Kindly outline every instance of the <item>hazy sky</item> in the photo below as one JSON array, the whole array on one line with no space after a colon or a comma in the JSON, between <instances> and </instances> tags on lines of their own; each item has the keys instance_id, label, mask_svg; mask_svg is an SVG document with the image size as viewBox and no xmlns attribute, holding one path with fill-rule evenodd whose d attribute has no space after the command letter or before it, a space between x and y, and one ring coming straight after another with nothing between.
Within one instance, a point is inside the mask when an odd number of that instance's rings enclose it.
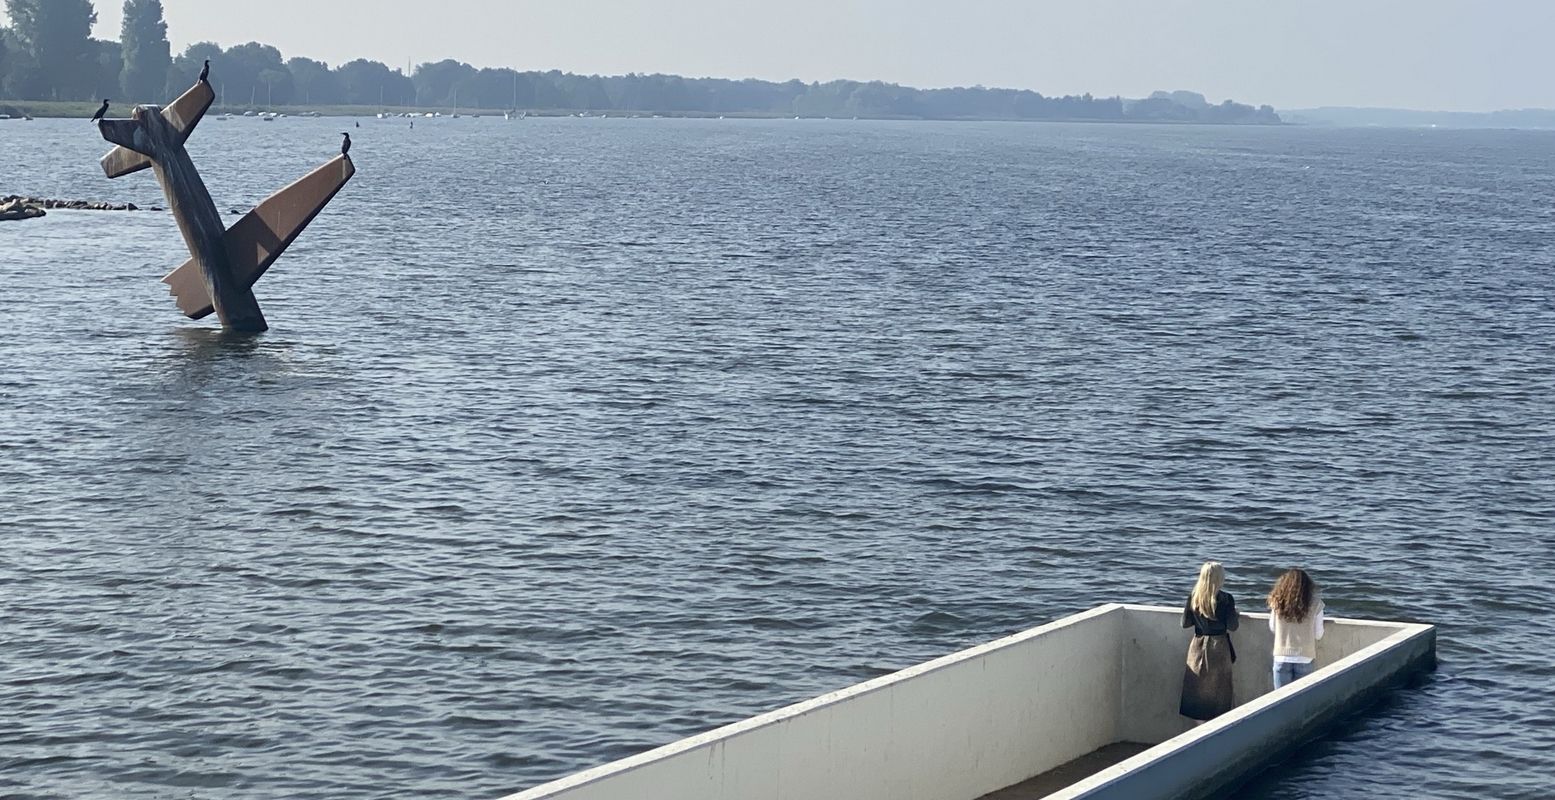
<instances>
[{"instance_id":1,"label":"hazy sky","mask_svg":"<svg viewBox=\"0 0 1555 800\"><path fill-rule=\"evenodd\" d=\"M1143 95L1154 89L1192 88L1217 101L1228 97L1285 108L1319 105L1378 105L1454 111L1555 105L1555 0L847 0L164 0L174 50L203 39L230 45L254 39L278 46L286 56L305 55L337 64L359 56L397 65L452 57L478 65L600 73L652 72L774 79L878 79L923 87L977 84L1035 89L1047 94ZM99 0L99 38L118 38L120 2Z\"/></svg>"}]
</instances>

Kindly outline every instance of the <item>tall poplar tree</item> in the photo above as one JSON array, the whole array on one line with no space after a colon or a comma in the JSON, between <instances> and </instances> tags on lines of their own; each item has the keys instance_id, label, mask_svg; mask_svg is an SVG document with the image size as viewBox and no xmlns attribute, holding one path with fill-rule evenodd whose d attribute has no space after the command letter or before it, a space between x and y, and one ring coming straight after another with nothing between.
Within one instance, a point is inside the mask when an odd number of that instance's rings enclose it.
<instances>
[{"instance_id":1,"label":"tall poplar tree","mask_svg":"<svg viewBox=\"0 0 1555 800\"><path fill-rule=\"evenodd\" d=\"M97 54L90 42L91 29L97 18L91 0L5 0L6 11L12 22L14 36L35 72L28 84L36 99L87 99L96 83Z\"/></svg>"},{"instance_id":2,"label":"tall poplar tree","mask_svg":"<svg viewBox=\"0 0 1555 800\"><path fill-rule=\"evenodd\" d=\"M125 101L162 103L166 98L159 97L166 83L172 62L162 0L124 0L121 42L123 53L123 67L119 80Z\"/></svg>"}]
</instances>

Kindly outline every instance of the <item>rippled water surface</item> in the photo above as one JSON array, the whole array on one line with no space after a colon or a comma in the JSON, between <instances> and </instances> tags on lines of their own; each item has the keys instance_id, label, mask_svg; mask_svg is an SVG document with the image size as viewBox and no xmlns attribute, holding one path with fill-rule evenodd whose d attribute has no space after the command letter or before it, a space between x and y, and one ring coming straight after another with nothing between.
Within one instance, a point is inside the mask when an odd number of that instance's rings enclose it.
<instances>
[{"instance_id":1,"label":"rippled water surface","mask_svg":"<svg viewBox=\"0 0 1555 800\"><path fill-rule=\"evenodd\" d=\"M1231 588L1251 608L1280 567L1302 562L1323 582L1333 614L1439 623L1441 670L1245 790L1250 798L1543 798L1555 794L1555 620L1548 593L1555 571L1555 136L1536 133L781 121L487 120L363 121L353 132L359 175L257 287L273 331L234 341L178 316L157 277L187 257L168 214L66 212L0 229L0 792L20 797L489 798L1108 601L1179 603L1205 556L1227 561ZM244 209L335 153L343 120L209 121L190 144L220 207ZM105 146L85 121L0 122L0 192L158 203L148 172L109 183L95 165Z\"/></svg>"}]
</instances>

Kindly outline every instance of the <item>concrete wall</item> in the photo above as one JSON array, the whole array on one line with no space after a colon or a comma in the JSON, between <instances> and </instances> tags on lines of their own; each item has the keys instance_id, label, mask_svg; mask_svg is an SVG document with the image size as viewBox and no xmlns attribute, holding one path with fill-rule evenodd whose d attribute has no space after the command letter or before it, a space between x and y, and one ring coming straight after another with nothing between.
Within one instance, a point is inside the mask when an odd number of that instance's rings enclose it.
<instances>
[{"instance_id":1,"label":"concrete wall","mask_svg":"<svg viewBox=\"0 0 1555 800\"><path fill-rule=\"evenodd\" d=\"M1434 657L1434 627L1332 620L1319 647L1319 672L1276 693L1269 693L1272 638L1263 615L1247 614L1235 638L1239 656L1234 677L1239 708L1205 725L1191 729L1176 712L1189 633L1180 627L1180 609L1109 605L512 795L506 800L819 800L970 800L1020 782L1115 741L1162 743L1055 795L1054 799L1128 800L1204 797L1261 769L1394 680Z\"/></svg>"},{"instance_id":2,"label":"concrete wall","mask_svg":"<svg viewBox=\"0 0 1555 800\"><path fill-rule=\"evenodd\" d=\"M817 800L971 800L1041 773L1117 740L1116 722L1121 717L1123 666L1116 653L1127 611L1108 605L1047 625L522 792L507 800L643 800L648 797L681 800Z\"/></svg>"},{"instance_id":3,"label":"concrete wall","mask_svg":"<svg viewBox=\"0 0 1555 800\"><path fill-rule=\"evenodd\" d=\"M1192 728L1192 723L1178 714L1182 677L1192 630L1180 627L1181 609L1125 605L1124 640L1119 644L1124 664L1122 690L1124 713L1118 724L1123 740L1155 745ZM1273 635L1268 626L1268 614L1243 613L1239 630L1231 634L1238 656L1233 673L1234 700L1239 706L1257 699L1272 690L1272 657ZM1398 624L1347 620L1327 620L1324 638L1318 642L1318 668L1331 665L1399 631Z\"/></svg>"},{"instance_id":4,"label":"concrete wall","mask_svg":"<svg viewBox=\"0 0 1555 800\"><path fill-rule=\"evenodd\" d=\"M1262 771L1345 716L1355 712L1406 675L1435 664L1435 628L1429 625L1333 620L1319 648L1317 672L1280 690L1254 697L1227 714L1179 734L1145 752L1051 796L1047 800L1189 800L1212 797ZM1165 654L1141 652L1152 638L1159 649L1167 617L1180 612L1128 606L1130 641L1123 646L1135 659L1124 669L1129 681L1155 681L1155 690L1169 695L1158 699L1136 685L1128 694L1123 714L1136 718L1131 732L1152 735L1171 727L1164 718L1174 711L1181 684L1168 688L1166 680L1151 673L1166 662ZM1243 623L1247 636L1238 639L1237 694L1249 694L1270 688L1271 642L1264 615L1251 615ZM1258 648L1249 654L1242 642ZM1175 666L1180 681L1181 663Z\"/></svg>"}]
</instances>

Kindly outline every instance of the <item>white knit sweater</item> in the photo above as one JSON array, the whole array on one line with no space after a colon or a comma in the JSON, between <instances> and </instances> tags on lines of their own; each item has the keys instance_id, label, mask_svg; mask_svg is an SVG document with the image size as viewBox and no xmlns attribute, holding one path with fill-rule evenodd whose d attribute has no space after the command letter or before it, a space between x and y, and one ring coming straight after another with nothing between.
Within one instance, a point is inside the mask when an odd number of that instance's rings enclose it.
<instances>
[{"instance_id":1,"label":"white knit sweater","mask_svg":"<svg viewBox=\"0 0 1555 800\"><path fill-rule=\"evenodd\" d=\"M1305 620L1289 622L1279 618L1277 614L1270 614L1269 627L1274 633L1273 657L1275 662L1296 663L1312 663L1316 656L1316 641L1322 638L1324 631L1324 607L1320 601Z\"/></svg>"}]
</instances>

